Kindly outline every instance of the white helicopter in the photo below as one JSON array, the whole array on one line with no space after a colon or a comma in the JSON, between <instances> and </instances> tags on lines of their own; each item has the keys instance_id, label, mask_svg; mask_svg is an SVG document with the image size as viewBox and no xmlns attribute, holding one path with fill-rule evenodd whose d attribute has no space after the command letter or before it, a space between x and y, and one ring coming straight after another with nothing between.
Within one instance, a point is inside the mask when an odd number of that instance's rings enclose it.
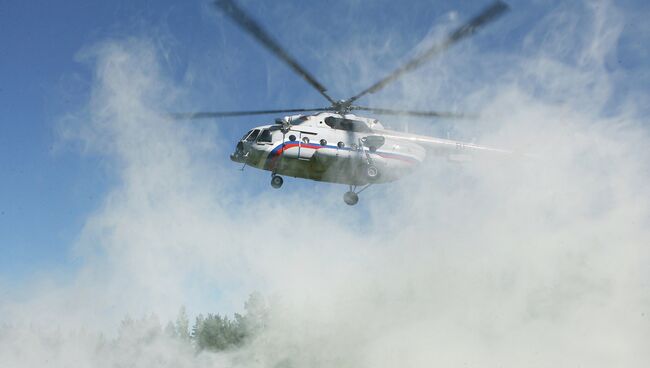
<instances>
[{"instance_id":1,"label":"white helicopter","mask_svg":"<svg viewBox=\"0 0 650 368\"><path fill-rule=\"evenodd\" d=\"M336 101L327 94L325 88L275 41L265 30L232 0L218 0L214 3L236 23L287 64L330 102L331 106L323 108L246 111L179 113L173 116L179 119L189 119L289 113L311 113L287 116L276 119L275 123L256 127L247 132L237 144L234 153L229 157L235 162L272 172L271 184L273 188L280 188L283 183L282 175L328 182L347 184L350 188L344 195L344 202L349 205L355 205L359 199L358 194L373 184L395 181L415 170L429 154L448 157L461 156L472 151L479 152L512 153L511 151L463 142L385 129L378 120L354 115L350 112L357 110L380 114L426 117L467 118L462 114L431 111L412 111L365 107L352 104L358 99L367 94L376 92L405 73L418 67L428 60L476 31L508 10L508 6L500 1L495 2L469 21L448 35L443 42L426 50L365 90L350 98Z\"/></svg>"}]
</instances>

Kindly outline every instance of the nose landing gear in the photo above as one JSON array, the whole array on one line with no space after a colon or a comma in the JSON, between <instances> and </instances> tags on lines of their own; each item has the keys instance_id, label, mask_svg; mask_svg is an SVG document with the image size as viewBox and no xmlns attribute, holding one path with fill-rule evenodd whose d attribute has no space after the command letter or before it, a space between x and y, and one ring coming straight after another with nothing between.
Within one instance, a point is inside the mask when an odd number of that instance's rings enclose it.
<instances>
[{"instance_id":1,"label":"nose landing gear","mask_svg":"<svg viewBox=\"0 0 650 368\"><path fill-rule=\"evenodd\" d=\"M357 204L359 199L358 194L352 191L347 191L349 192L344 193L343 199L346 204L351 206Z\"/></svg>"},{"instance_id":2,"label":"nose landing gear","mask_svg":"<svg viewBox=\"0 0 650 368\"><path fill-rule=\"evenodd\" d=\"M271 185L273 188L278 189L283 185L283 179L281 176L277 175L273 175L271 181Z\"/></svg>"},{"instance_id":3,"label":"nose landing gear","mask_svg":"<svg viewBox=\"0 0 650 368\"><path fill-rule=\"evenodd\" d=\"M349 187L349 191L345 193L344 194L343 198L345 203L348 205L352 206L357 204L359 200L359 198L358 194L359 194L366 189L372 185L373 184L367 184L367 185L357 192L356 190L357 186L355 185L350 185Z\"/></svg>"}]
</instances>

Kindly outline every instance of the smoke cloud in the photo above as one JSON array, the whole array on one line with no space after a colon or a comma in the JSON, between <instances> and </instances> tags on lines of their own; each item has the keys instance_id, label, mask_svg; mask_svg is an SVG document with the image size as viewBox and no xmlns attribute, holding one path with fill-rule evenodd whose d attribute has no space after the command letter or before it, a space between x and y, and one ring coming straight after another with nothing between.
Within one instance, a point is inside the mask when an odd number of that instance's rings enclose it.
<instances>
[{"instance_id":1,"label":"smoke cloud","mask_svg":"<svg viewBox=\"0 0 650 368\"><path fill-rule=\"evenodd\" d=\"M603 1L572 6L561 6L537 22L514 51L485 51L470 42L456 50L446 64L435 62L370 100L374 106L401 101L411 107L452 105L462 92L464 104L485 117L480 123L466 122L453 127L454 136L528 154L532 157L479 158L462 165L435 158L415 174L393 184L371 188L361 196L365 207L349 208L341 202L342 186L309 183L271 192L249 182L264 177L249 171L241 175L226 158L233 143L226 140L222 127L177 123L164 117L171 107L190 107L191 82L175 80L164 66L164 55L155 39L145 37L111 40L85 50L79 57L94 68L93 89L87 107L61 120L61 135L84 151L102 158L114 181L102 204L88 219L71 253L82 261L80 269L71 280L44 281L10 292L0 303L0 367L62 366L97 367L237 366L256 367L335 367L528 366L646 367L650 361L650 225L650 135L642 114L649 100L647 94L618 95L623 71L612 67L627 14ZM253 290L262 291L268 298L271 316L265 331L242 349L226 353L195 352L190 345L164 335L158 326L174 319L180 306L185 305L191 314L238 311ZM381 75L380 67L360 57L355 67L378 71L366 77ZM425 127L413 121L413 127L444 134L447 126ZM130 325L119 327L125 315L146 317ZM470 66L475 66L464 83L457 80ZM587 24L589 32L573 33L576 28ZM432 29L428 40L442 33ZM459 20L450 15L449 27Z\"/></svg>"}]
</instances>

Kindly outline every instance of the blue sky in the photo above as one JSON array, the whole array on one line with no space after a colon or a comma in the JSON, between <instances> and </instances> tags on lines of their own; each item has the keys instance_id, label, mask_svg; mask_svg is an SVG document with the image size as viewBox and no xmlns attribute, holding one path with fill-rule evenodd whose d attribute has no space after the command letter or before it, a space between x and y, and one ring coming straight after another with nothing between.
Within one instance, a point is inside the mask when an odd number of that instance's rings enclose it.
<instances>
[{"instance_id":1,"label":"blue sky","mask_svg":"<svg viewBox=\"0 0 650 368\"><path fill-rule=\"evenodd\" d=\"M104 156L83 152L75 143L61 139L58 128L61 119L82 109L88 102L93 80L93 66L78 56L100 42L134 36L156 40L167 53L164 66L171 79L193 85L188 102L178 107L225 110L320 106L325 103L317 93L203 1L85 1L73 0L62 2L1 0L0 5L0 178L0 278L20 283L45 270L67 274L75 270L77 261L70 251L89 215L99 208L116 179L108 168L111 161ZM377 69L389 71L431 31L435 22L443 20L450 11L456 11L461 21L480 9L489 1L313 1L249 1L240 2L282 43L339 98L348 97L368 85L363 84L369 77L348 63L356 56L345 49L360 37L378 48L386 48L385 57L374 61ZM646 0L615 2L625 20L616 55L610 60L617 91L604 107L614 112L619 108L618 102L632 95L648 93L648 19L650 6ZM531 51L523 45L523 38L534 26L539 15L563 7L575 10L569 1L511 1L512 12L473 40L472 47L514 53ZM242 117L222 127L228 145L254 124ZM245 192L268 191L267 174L248 172ZM212 89L215 81L223 87L217 95ZM233 165L233 175L239 175Z\"/></svg>"}]
</instances>

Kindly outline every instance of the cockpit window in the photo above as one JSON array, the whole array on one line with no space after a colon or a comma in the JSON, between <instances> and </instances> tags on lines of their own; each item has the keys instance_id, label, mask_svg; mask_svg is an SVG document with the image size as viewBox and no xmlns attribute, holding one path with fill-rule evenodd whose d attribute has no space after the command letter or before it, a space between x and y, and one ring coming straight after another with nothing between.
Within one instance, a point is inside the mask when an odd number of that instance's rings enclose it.
<instances>
[{"instance_id":1,"label":"cockpit window","mask_svg":"<svg viewBox=\"0 0 650 368\"><path fill-rule=\"evenodd\" d=\"M250 142L255 141L258 136L260 131L259 129L255 129L246 139L246 141Z\"/></svg>"},{"instance_id":2,"label":"cockpit window","mask_svg":"<svg viewBox=\"0 0 650 368\"><path fill-rule=\"evenodd\" d=\"M241 140L245 140L248 135L250 135L252 131L251 129L250 131L247 131L249 132L245 133L241 139Z\"/></svg>"},{"instance_id":3,"label":"cockpit window","mask_svg":"<svg viewBox=\"0 0 650 368\"><path fill-rule=\"evenodd\" d=\"M264 129L259 136L257 142L264 143L272 143L272 135L269 129Z\"/></svg>"},{"instance_id":4,"label":"cockpit window","mask_svg":"<svg viewBox=\"0 0 650 368\"><path fill-rule=\"evenodd\" d=\"M357 132L372 132L372 129L369 128L367 124L362 121L348 119L330 116L324 120L327 125L335 129Z\"/></svg>"}]
</instances>

